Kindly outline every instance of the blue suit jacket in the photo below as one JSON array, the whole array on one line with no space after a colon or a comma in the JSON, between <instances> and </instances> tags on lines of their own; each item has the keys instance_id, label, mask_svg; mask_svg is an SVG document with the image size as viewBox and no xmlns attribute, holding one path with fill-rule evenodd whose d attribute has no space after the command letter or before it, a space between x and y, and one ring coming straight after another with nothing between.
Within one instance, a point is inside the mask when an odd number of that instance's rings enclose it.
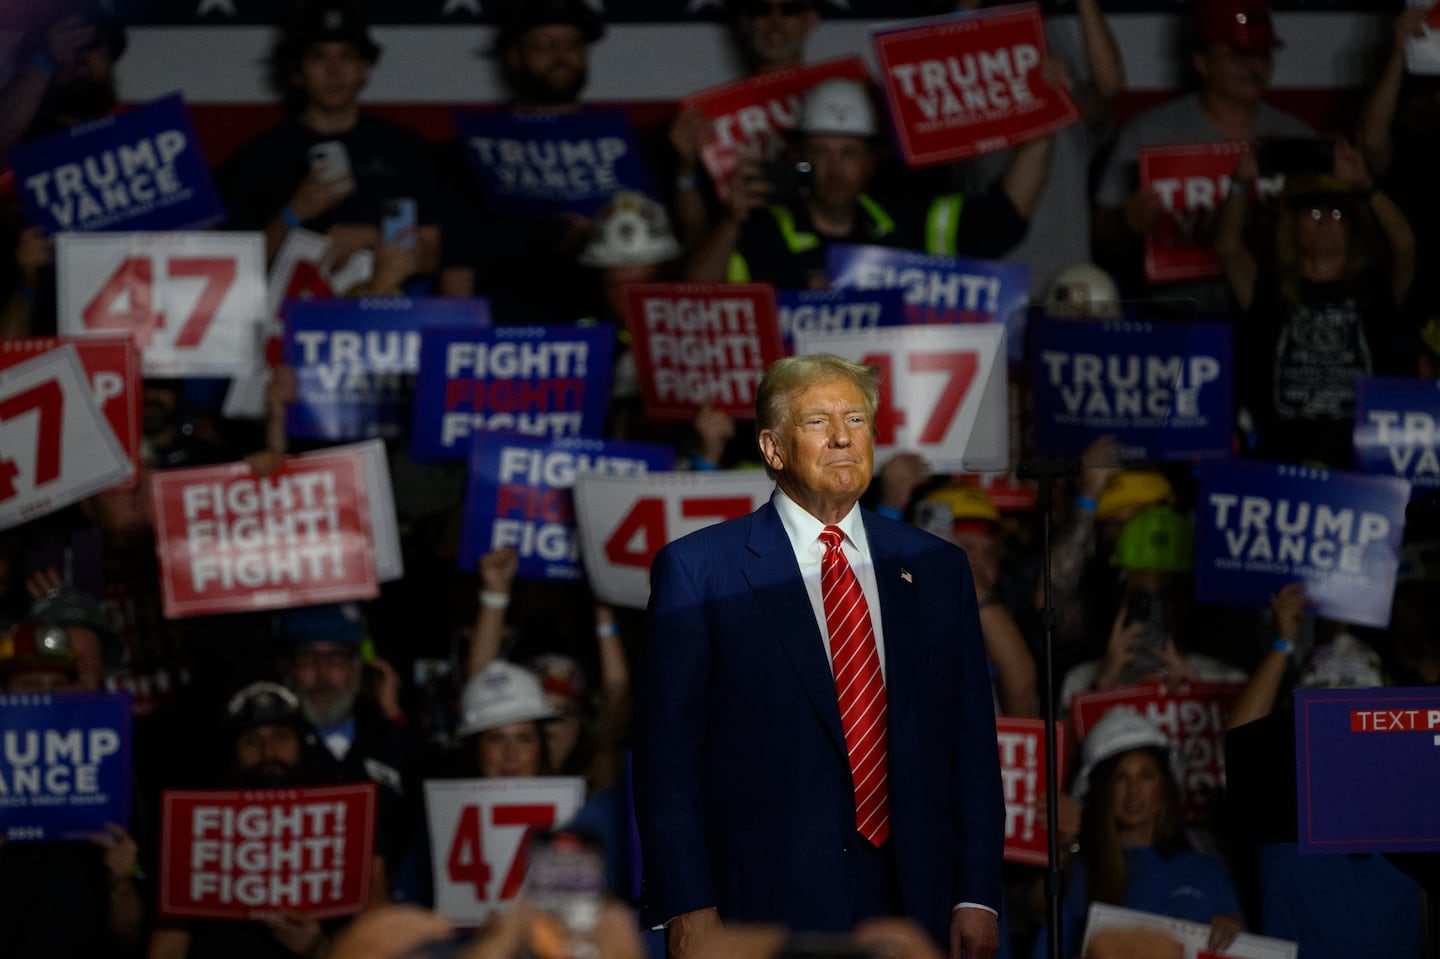
<instances>
[{"instance_id":1,"label":"blue suit jacket","mask_svg":"<svg viewBox=\"0 0 1440 959\"><path fill-rule=\"evenodd\" d=\"M649 638L641 672L635 760L637 811L643 849L647 919L659 923L691 910L716 906L723 921L778 921L803 930L839 931L851 929L851 846L857 839L851 778L828 655L786 532L772 503L751 514L692 534L662 549L653 564ZM952 907L963 900L1000 908L1004 811L990 685L970 571L963 551L925 531L862 512L878 583L886 659L890 815L903 910L946 944Z\"/></svg>"}]
</instances>

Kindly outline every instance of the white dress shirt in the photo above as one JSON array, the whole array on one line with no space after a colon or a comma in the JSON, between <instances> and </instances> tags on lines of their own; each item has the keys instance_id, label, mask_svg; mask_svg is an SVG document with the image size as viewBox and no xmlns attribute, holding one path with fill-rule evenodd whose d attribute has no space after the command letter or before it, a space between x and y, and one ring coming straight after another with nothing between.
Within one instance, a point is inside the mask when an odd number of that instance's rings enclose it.
<instances>
[{"instance_id":1,"label":"white dress shirt","mask_svg":"<svg viewBox=\"0 0 1440 959\"><path fill-rule=\"evenodd\" d=\"M782 490L777 487L771 500L790 541L825 647L825 657L833 673L834 667L830 654L828 626L824 610L821 583L821 563L827 547L818 539L826 525L796 503ZM869 612L882 674L885 683L885 649L876 574L858 504L835 524L844 534L841 547L860 584ZM977 908L998 915L997 910L979 903L961 902L953 908Z\"/></svg>"},{"instance_id":2,"label":"white dress shirt","mask_svg":"<svg viewBox=\"0 0 1440 959\"><path fill-rule=\"evenodd\" d=\"M834 665L830 655L828 626L824 608L821 576L822 561L827 547L818 539L826 525L797 504L777 487L773 500L778 515L791 543L822 639L825 645L826 661L834 672ZM841 545L842 551L859 581L870 616L883 682L885 678L885 650L877 581L864 526L858 507L852 507L845 517L835 524L844 534Z\"/></svg>"}]
</instances>

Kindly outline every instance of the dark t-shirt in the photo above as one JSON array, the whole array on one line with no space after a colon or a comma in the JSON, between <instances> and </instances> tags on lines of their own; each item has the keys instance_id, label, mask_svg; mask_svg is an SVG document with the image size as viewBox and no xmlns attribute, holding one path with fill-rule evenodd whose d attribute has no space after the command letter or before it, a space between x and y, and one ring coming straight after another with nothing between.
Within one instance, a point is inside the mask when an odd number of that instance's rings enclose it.
<instances>
[{"instance_id":1,"label":"dark t-shirt","mask_svg":"<svg viewBox=\"0 0 1440 959\"><path fill-rule=\"evenodd\" d=\"M843 237L820 237L820 243L809 250L792 251L772 209L757 210L747 218L736 246L736 253L744 260L750 279L790 289L810 288L812 279L826 277L827 250L830 243L872 244L919 251L926 250L926 221L935 197L879 196L875 201L894 224L882 224L863 209L858 210L850 235ZM955 250L959 256L994 257L1001 256L1023 238L1027 224L1001 189L962 199L956 231ZM793 218L796 233L815 233L815 227L804 203L790 203L784 207Z\"/></svg>"},{"instance_id":2,"label":"dark t-shirt","mask_svg":"<svg viewBox=\"0 0 1440 959\"><path fill-rule=\"evenodd\" d=\"M1351 283L1320 284L1300 281L1298 303L1285 296L1276 272L1263 271L1239 337L1243 402L1254 418L1257 441L1255 451L1262 458L1292 462L1319 461L1328 466L1346 468L1353 461L1352 434L1357 379L1362 376L1403 371L1405 360L1405 344L1398 310L1383 270L1373 270Z\"/></svg>"},{"instance_id":3,"label":"dark t-shirt","mask_svg":"<svg viewBox=\"0 0 1440 959\"><path fill-rule=\"evenodd\" d=\"M432 225L439 221L436 179L425 144L417 134L407 128L362 112L354 127L342 134L319 134L292 117L251 140L220 170L218 181L229 216L229 225L238 229L264 229L292 198L309 171L309 150L317 144L336 140L344 145L356 186L354 192L334 207L303 225L320 233L337 224L367 224L380 226L384 201L397 198L413 198L417 205L417 224Z\"/></svg>"},{"instance_id":4,"label":"dark t-shirt","mask_svg":"<svg viewBox=\"0 0 1440 959\"><path fill-rule=\"evenodd\" d=\"M126 954L108 935L109 901L108 883L100 847L84 842L57 843L7 843L0 847L0 945L0 953L10 959L73 959Z\"/></svg>"}]
</instances>

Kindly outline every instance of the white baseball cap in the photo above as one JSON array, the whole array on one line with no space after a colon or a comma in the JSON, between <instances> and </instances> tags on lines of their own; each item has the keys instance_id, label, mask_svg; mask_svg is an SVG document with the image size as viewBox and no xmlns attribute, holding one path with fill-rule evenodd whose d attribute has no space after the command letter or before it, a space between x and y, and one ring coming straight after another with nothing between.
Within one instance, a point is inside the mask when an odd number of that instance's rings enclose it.
<instances>
[{"instance_id":1,"label":"white baseball cap","mask_svg":"<svg viewBox=\"0 0 1440 959\"><path fill-rule=\"evenodd\" d=\"M872 137L879 133L875 108L866 86L861 81L837 78L820 82L808 92L803 103L798 130L805 134L833 134Z\"/></svg>"},{"instance_id":2,"label":"white baseball cap","mask_svg":"<svg viewBox=\"0 0 1440 959\"><path fill-rule=\"evenodd\" d=\"M549 720L560 716L545 697L539 679L527 669L502 660L496 660L466 683L461 696L461 715L457 735L465 737L517 722Z\"/></svg>"}]
</instances>

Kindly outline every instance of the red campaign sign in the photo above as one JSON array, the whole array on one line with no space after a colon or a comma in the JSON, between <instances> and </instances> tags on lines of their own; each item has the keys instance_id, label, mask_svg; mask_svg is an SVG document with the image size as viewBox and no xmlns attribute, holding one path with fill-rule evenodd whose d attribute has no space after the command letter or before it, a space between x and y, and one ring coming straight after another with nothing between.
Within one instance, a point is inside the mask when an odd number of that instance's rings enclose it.
<instances>
[{"instance_id":1,"label":"red campaign sign","mask_svg":"<svg viewBox=\"0 0 1440 959\"><path fill-rule=\"evenodd\" d=\"M1195 682L1171 688L1157 683L1081 694L1072 700L1072 717L1077 739L1081 741L1102 717L1115 708L1128 708L1146 717L1169 737L1177 752L1182 789L1190 821L1203 819L1209 806L1224 788L1225 772L1223 749L1226 715L1243 688L1243 684Z\"/></svg>"},{"instance_id":2,"label":"red campaign sign","mask_svg":"<svg viewBox=\"0 0 1440 959\"><path fill-rule=\"evenodd\" d=\"M768 365L784 356L773 287L767 284L715 284L635 284L624 288L625 313L647 416L658 419L689 420L709 402L738 418L753 418L755 392Z\"/></svg>"},{"instance_id":3,"label":"red campaign sign","mask_svg":"<svg viewBox=\"0 0 1440 959\"><path fill-rule=\"evenodd\" d=\"M139 483L141 443L141 404L142 382L139 351L132 340L126 337L102 338L35 337L0 340L0 371L67 344L73 344L97 404L135 469L129 485Z\"/></svg>"},{"instance_id":4,"label":"red campaign sign","mask_svg":"<svg viewBox=\"0 0 1440 959\"><path fill-rule=\"evenodd\" d=\"M996 151L1048 134L1077 120L1080 114L1069 94L1045 81L1041 68L1047 56L1043 22L1038 5L1028 4L1001 10L933 20L922 25L877 31L873 36L883 84L902 154L910 167L931 166Z\"/></svg>"},{"instance_id":5,"label":"red campaign sign","mask_svg":"<svg viewBox=\"0 0 1440 959\"><path fill-rule=\"evenodd\" d=\"M1239 156L1247 146L1242 142L1141 148L1139 152L1140 189L1155 192L1167 212L1145 238L1145 272L1149 282L1161 283L1217 278L1221 271L1213 246L1213 232L1217 211L1224 199Z\"/></svg>"},{"instance_id":6,"label":"red campaign sign","mask_svg":"<svg viewBox=\"0 0 1440 959\"><path fill-rule=\"evenodd\" d=\"M189 469L158 471L152 474L152 493L166 617L171 618L373 598L378 591L363 454L353 449L288 458L276 473L260 478L244 463Z\"/></svg>"},{"instance_id":7,"label":"red campaign sign","mask_svg":"<svg viewBox=\"0 0 1440 959\"><path fill-rule=\"evenodd\" d=\"M366 906L370 891L376 820L376 784L368 783L342 786L255 791L167 791L163 793L158 914L168 917L245 920L287 909L320 919L354 914Z\"/></svg>"},{"instance_id":8,"label":"red campaign sign","mask_svg":"<svg viewBox=\"0 0 1440 959\"><path fill-rule=\"evenodd\" d=\"M1004 859L1009 862L1045 866L1048 862L1048 831L1045 819L1039 814L1047 783L1044 726L1044 720L997 717L996 722L1006 813ZM1064 723L1057 723L1057 767L1063 775L1065 756Z\"/></svg>"},{"instance_id":9,"label":"red campaign sign","mask_svg":"<svg viewBox=\"0 0 1440 959\"><path fill-rule=\"evenodd\" d=\"M732 172L742 157L772 159L781 151L785 135L796 127L804 95L816 84L829 79L853 79L868 83L871 77L864 63L857 56L808 66L779 70L704 91L682 99L681 108L694 107L713 120L711 135L701 149L701 159L721 198L727 196Z\"/></svg>"}]
</instances>

